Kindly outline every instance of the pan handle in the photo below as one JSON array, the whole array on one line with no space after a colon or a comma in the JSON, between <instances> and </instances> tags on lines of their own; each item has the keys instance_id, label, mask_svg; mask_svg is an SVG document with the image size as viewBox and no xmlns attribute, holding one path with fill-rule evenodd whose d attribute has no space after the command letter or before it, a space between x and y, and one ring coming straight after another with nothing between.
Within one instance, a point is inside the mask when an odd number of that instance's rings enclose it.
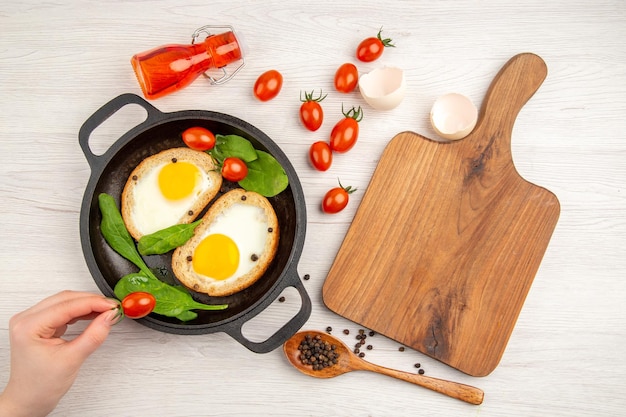
<instances>
[{"instance_id":1,"label":"pan handle","mask_svg":"<svg viewBox=\"0 0 626 417\"><path fill-rule=\"evenodd\" d=\"M234 322L224 330L229 335L245 347L256 353L267 353L272 351L279 347L302 327L306 322L310 316L312 308L311 300L297 272L292 270L287 272L287 280L286 284L275 289L262 305L257 306L256 312L250 314L241 319ZM242 333L242 328L244 324L258 314L277 298L282 291L288 287L293 287L299 292L301 299L301 307L297 314L265 341L259 342L253 342L246 338Z\"/></svg>"},{"instance_id":2,"label":"pan handle","mask_svg":"<svg viewBox=\"0 0 626 417\"><path fill-rule=\"evenodd\" d=\"M89 139L94 130L123 107L129 104L137 104L146 110L147 114L146 120L135 127L136 128L145 124L152 123L155 119L159 119L163 113L153 106L144 99L135 94L129 93L125 93L114 98L100 108L87 119L80 128L79 135L79 143L84 154L92 170L97 167L102 157L94 154L89 147ZM110 148L108 152L113 151Z\"/></svg>"}]
</instances>

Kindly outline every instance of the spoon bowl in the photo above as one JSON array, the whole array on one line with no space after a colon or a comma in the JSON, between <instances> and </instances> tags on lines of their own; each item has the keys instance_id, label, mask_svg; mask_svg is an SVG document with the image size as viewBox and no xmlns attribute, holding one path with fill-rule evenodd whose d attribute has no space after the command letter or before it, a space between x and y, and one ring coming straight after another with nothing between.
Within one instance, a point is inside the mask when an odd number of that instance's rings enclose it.
<instances>
[{"instance_id":1,"label":"spoon bowl","mask_svg":"<svg viewBox=\"0 0 626 417\"><path fill-rule=\"evenodd\" d=\"M412 383L469 403L478 405L482 403L484 396L483 391L475 387L455 382L388 368L368 362L354 354L351 349L338 339L324 332L311 330L298 332L284 343L283 348L289 362L301 372L307 375L319 378L331 378L351 371L364 370L383 374ZM337 362L320 370L314 370L312 366L303 363L300 358L301 352L298 347L307 335L314 337L319 336L321 340L334 345L335 351L338 355Z\"/></svg>"}]
</instances>

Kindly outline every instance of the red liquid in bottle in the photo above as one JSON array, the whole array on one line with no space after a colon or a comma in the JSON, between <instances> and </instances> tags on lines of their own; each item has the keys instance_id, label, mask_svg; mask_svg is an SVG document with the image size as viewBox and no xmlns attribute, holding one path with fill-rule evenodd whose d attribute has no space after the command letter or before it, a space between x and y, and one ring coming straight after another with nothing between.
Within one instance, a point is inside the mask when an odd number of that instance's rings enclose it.
<instances>
[{"instance_id":1,"label":"red liquid in bottle","mask_svg":"<svg viewBox=\"0 0 626 417\"><path fill-rule=\"evenodd\" d=\"M178 90L188 85L203 73L212 68L220 68L242 58L239 44L233 32L229 31L224 33L210 36L202 43L187 45L179 45L175 44L162 46L133 56L131 62L140 85L146 98L155 99Z\"/></svg>"}]
</instances>

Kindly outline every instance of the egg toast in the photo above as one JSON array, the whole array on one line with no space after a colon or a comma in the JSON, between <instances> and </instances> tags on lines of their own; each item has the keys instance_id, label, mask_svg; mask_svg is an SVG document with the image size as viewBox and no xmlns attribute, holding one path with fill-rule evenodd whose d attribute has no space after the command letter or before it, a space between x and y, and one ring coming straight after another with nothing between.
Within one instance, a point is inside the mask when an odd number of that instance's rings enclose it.
<instances>
[{"instance_id":1,"label":"egg toast","mask_svg":"<svg viewBox=\"0 0 626 417\"><path fill-rule=\"evenodd\" d=\"M217 194L222 184L222 178L211 156L204 152L194 150L184 147L168 149L144 159L131 173L124 187L121 198L121 213L129 233L137 240L146 235L176 224L189 223L194 220Z\"/></svg>"},{"instance_id":2,"label":"egg toast","mask_svg":"<svg viewBox=\"0 0 626 417\"><path fill-rule=\"evenodd\" d=\"M195 229L194 236L186 243L175 250L172 256L172 270L179 281L191 290L214 296L226 296L242 290L250 286L263 275L274 258L278 247L279 237L279 227L276 214L268 199L257 193L237 188L226 193L214 202L203 217L200 225Z\"/></svg>"}]
</instances>

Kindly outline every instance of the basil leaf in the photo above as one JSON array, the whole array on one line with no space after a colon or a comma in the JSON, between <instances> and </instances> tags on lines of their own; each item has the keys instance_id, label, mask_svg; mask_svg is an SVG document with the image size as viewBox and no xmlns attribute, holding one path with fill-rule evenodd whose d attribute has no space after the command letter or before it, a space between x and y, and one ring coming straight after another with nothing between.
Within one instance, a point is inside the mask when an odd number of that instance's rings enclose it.
<instances>
[{"instance_id":1,"label":"basil leaf","mask_svg":"<svg viewBox=\"0 0 626 417\"><path fill-rule=\"evenodd\" d=\"M258 159L247 163L248 171L246 178L238 183L243 188L249 191L254 191L266 197L271 197L278 194L287 188L288 184L288 178L283 168L273 156L266 152L257 150Z\"/></svg>"},{"instance_id":2,"label":"basil leaf","mask_svg":"<svg viewBox=\"0 0 626 417\"><path fill-rule=\"evenodd\" d=\"M237 135L218 135L216 137L216 143L213 149L209 152L218 162L220 166L227 157L236 157L248 163L257 159L257 152L249 140Z\"/></svg>"},{"instance_id":3,"label":"basil leaf","mask_svg":"<svg viewBox=\"0 0 626 417\"><path fill-rule=\"evenodd\" d=\"M129 294L133 292L142 291L151 293L156 298L156 305L153 312L165 316L178 318L182 321L187 321L196 318L197 314L189 310L197 309L204 310L222 310L228 307L226 304L214 305L209 305L196 302L186 290L180 286L171 286L161 281L154 277L148 276L142 273L134 273L125 276L120 279L114 288L114 292L117 298L122 300Z\"/></svg>"},{"instance_id":4,"label":"basil leaf","mask_svg":"<svg viewBox=\"0 0 626 417\"><path fill-rule=\"evenodd\" d=\"M137 247L140 254L145 255L164 254L184 244L193 236L195 228L201 223L201 219L197 221L189 224L180 224L174 225L151 234L142 236L139 241Z\"/></svg>"},{"instance_id":5,"label":"basil leaf","mask_svg":"<svg viewBox=\"0 0 626 417\"><path fill-rule=\"evenodd\" d=\"M144 274L154 277L154 276L137 251L134 241L127 229L113 197L105 193L101 193L98 197L100 211L102 215L101 225L101 233L111 248L138 267Z\"/></svg>"}]
</instances>

